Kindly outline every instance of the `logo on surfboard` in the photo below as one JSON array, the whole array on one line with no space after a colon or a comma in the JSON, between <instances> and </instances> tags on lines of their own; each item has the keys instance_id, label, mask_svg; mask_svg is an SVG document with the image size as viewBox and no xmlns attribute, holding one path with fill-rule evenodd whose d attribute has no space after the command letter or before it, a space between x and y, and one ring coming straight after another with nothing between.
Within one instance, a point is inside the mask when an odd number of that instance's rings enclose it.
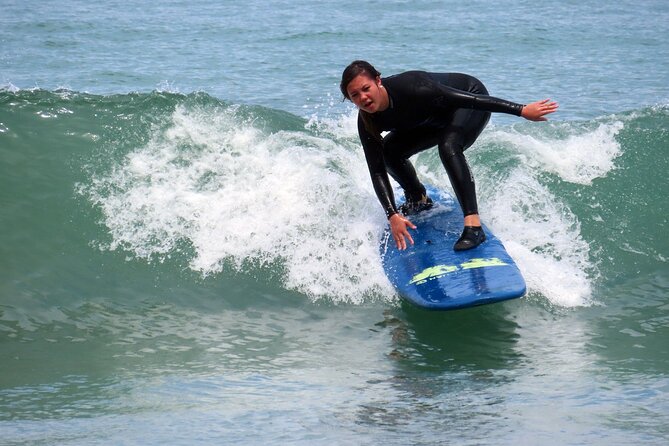
<instances>
[{"instance_id":1,"label":"logo on surfboard","mask_svg":"<svg viewBox=\"0 0 669 446\"><path fill-rule=\"evenodd\" d=\"M464 270L487 267L502 266L509 265L498 258L474 258L462 263L458 265L436 265L427 268L413 276L409 284L421 285L431 280L437 279L451 273L460 270Z\"/></svg>"}]
</instances>

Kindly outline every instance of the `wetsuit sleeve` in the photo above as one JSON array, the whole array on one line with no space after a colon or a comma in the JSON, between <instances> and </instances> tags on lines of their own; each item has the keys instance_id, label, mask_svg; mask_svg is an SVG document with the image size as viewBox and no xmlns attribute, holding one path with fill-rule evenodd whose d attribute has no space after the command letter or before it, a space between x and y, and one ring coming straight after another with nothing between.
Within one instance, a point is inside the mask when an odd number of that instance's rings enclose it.
<instances>
[{"instance_id":1,"label":"wetsuit sleeve","mask_svg":"<svg viewBox=\"0 0 669 446\"><path fill-rule=\"evenodd\" d=\"M466 91L460 90L439 84L436 85L441 94L435 99L435 105L447 107L449 108L455 106L459 108L467 108L481 110L491 112L500 112L520 116L524 105L491 96L471 93Z\"/></svg>"},{"instance_id":2,"label":"wetsuit sleeve","mask_svg":"<svg viewBox=\"0 0 669 446\"><path fill-rule=\"evenodd\" d=\"M380 135L375 136L368 131L360 114L358 117L358 131L365 155L373 186L378 199L384 210L388 218L397 213L395 202L394 195L387 172L383 155L383 148Z\"/></svg>"}]
</instances>

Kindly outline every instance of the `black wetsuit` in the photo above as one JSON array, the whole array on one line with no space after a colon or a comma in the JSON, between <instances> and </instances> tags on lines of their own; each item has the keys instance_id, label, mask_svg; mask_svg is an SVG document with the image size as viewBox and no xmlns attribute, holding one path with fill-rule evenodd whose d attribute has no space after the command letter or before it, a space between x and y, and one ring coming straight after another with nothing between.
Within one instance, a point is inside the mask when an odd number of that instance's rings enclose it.
<instances>
[{"instance_id":1,"label":"black wetsuit","mask_svg":"<svg viewBox=\"0 0 669 446\"><path fill-rule=\"evenodd\" d=\"M464 156L463 151L471 146L488 122L491 111L520 115L523 105L490 96L482 83L472 76L456 73L430 73L419 71L410 71L382 79L382 83L389 95L390 104L386 110L371 114L360 110L358 120L358 129L376 194L388 217L398 212L388 177L389 172L404 190L407 199L417 200L426 192L408 158L421 151L438 145L440 156L465 216L478 213L474 181ZM382 131L390 131L385 137L381 137Z\"/></svg>"}]
</instances>

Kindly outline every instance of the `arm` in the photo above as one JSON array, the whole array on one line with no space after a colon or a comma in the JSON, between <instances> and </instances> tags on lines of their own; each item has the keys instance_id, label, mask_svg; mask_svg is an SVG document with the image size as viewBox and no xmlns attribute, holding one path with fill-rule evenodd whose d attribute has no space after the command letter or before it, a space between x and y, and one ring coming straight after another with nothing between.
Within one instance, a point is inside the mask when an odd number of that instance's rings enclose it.
<instances>
[{"instance_id":1,"label":"arm","mask_svg":"<svg viewBox=\"0 0 669 446\"><path fill-rule=\"evenodd\" d=\"M407 242L415 244L407 228L416 229L416 226L398 212L395 203L394 195L387 172L383 155L383 149L380 135L375 136L370 133L365 126L363 120L359 116L358 121L358 128L373 186L378 199L382 206L388 218L392 237L398 249L403 250L407 248Z\"/></svg>"},{"instance_id":2,"label":"arm","mask_svg":"<svg viewBox=\"0 0 669 446\"><path fill-rule=\"evenodd\" d=\"M365 155L373 186L378 199L388 218L397 213L393 191L388 176L383 155L383 149L380 135L373 136L368 130L359 114L358 121L358 131Z\"/></svg>"},{"instance_id":3,"label":"arm","mask_svg":"<svg viewBox=\"0 0 669 446\"><path fill-rule=\"evenodd\" d=\"M491 112L499 112L521 116L524 105L487 95L476 94L446 86L436 83L439 90L439 97L435 100L435 104L448 107L467 108L481 110Z\"/></svg>"},{"instance_id":4,"label":"arm","mask_svg":"<svg viewBox=\"0 0 669 446\"><path fill-rule=\"evenodd\" d=\"M437 104L451 104L461 108L469 108L493 112L498 112L517 115L532 121L546 121L545 115L555 112L559 106L556 102L546 99L525 105L520 104L491 96L475 94L438 84L442 96L436 100Z\"/></svg>"}]
</instances>

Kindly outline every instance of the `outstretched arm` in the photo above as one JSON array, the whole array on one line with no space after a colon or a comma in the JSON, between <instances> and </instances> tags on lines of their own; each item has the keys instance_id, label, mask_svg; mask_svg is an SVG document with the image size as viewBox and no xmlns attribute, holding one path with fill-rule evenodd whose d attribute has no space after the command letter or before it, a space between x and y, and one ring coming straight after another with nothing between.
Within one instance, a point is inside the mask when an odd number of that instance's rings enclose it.
<instances>
[{"instance_id":1,"label":"outstretched arm","mask_svg":"<svg viewBox=\"0 0 669 446\"><path fill-rule=\"evenodd\" d=\"M546 115L554 112L558 110L559 105L555 102L548 99L541 100L531 103L524 106L521 112L521 116L525 118L532 121L547 121Z\"/></svg>"},{"instance_id":2,"label":"outstretched arm","mask_svg":"<svg viewBox=\"0 0 669 446\"><path fill-rule=\"evenodd\" d=\"M523 105L492 96L477 94L442 85L437 83L441 96L434 101L437 104L442 103L449 106L454 105L464 108L469 108L483 110L491 112L499 112L513 114L520 116L533 121L546 121L545 115L555 112L558 107L557 102L547 99Z\"/></svg>"}]
</instances>

